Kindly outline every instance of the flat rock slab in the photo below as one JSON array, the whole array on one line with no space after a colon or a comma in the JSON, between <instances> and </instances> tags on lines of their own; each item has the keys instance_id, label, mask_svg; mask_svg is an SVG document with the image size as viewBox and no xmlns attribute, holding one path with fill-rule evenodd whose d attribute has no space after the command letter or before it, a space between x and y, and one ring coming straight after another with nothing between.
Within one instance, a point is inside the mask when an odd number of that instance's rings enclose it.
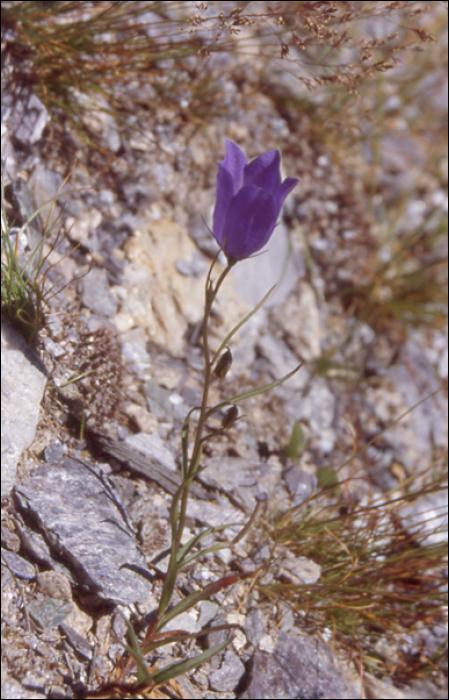
<instances>
[{"instance_id":1,"label":"flat rock slab","mask_svg":"<svg viewBox=\"0 0 449 700\"><path fill-rule=\"evenodd\" d=\"M125 510L112 483L88 464L68 457L58 462L41 463L15 490L16 501L20 510L45 539L53 556L66 565L78 583L85 585L101 599L127 605L145 601L151 593L152 584L135 571L140 570L147 571L145 559L139 549Z\"/></svg>"},{"instance_id":2,"label":"flat rock slab","mask_svg":"<svg viewBox=\"0 0 449 700\"><path fill-rule=\"evenodd\" d=\"M16 473L17 463L24 450L30 446L34 438L39 416L39 409L46 383L46 377L39 359L29 348L20 334L7 322L2 319L1 326L1 491L2 497L8 496L14 484Z\"/></svg>"},{"instance_id":3,"label":"flat rock slab","mask_svg":"<svg viewBox=\"0 0 449 700\"><path fill-rule=\"evenodd\" d=\"M258 651L254 654L249 686L240 697L248 699L265 698L279 698L279 700L293 698L323 698L346 699L361 697L348 687L347 683L339 671L334 665L330 651L326 645L312 637L298 636L282 632L279 635L278 643L272 654Z\"/></svg>"}]
</instances>

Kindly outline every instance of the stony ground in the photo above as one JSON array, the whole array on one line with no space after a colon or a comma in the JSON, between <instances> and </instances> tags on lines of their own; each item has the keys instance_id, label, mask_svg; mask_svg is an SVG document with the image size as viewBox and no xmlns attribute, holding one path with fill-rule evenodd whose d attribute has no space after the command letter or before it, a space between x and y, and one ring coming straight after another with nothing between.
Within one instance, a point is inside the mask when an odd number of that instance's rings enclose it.
<instances>
[{"instance_id":1,"label":"stony ground","mask_svg":"<svg viewBox=\"0 0 449 700\"><path fill-rule=\"evenodd\" d=\"M349 304L343 290L356 288L372 274L372 258L386 253L384 207L400 191L407 202L396 225L405 229L418 218L425 229L446 205L447 155L441 157L441 179L426 172L427 150L408 130L406 120L388 120L381 140L378 179L369 194L365 183L372 168L368 151L352 148L343 159L340 145L318 134L312 110L285 109L291 83L269 76L255 87L250 62L241 61L238 75L225 79L221 118L198 124L174 118L172 109L158 108L142 128L125 133L112 118L94 110L91 125L102 151L87 148L67 126L54 127L44 105L34 97L3 95L2 162L11 216L19 223L53 197L72 168L63 191L76 190L52 209L64 234L49 258L48 284L60 277L67 286L52 298L35 350L28 349L15 329L2 320L2 697L84 697L111 677L126 631L122 610L140 630L157 606L161 585L148 566L156 561L163 571L163 554L169 543L168 511L179 472L181 427L185 414L200 401L202 383L201 324L206 273L217 248L210 232L218 160L224 157L225 138L236 140L251 158L270 148L281 148L284 174L301 180L284 207L282 219L263 256L238 263L219 294L210 329L213 348L277 284L275 292L232 340L232 373L211 387L212 405L284 375L302 361L302 369L283 385L241 403L241 417L233 429L210 440L205 447L200 478L188 506L188 535L229 523L229 529L204 541L235 537L260 501L264 507L244 540L191 564L181 575L175 599L233 572L236 583L172 621L172 628L195 633L210 625L237 624L232 643L219 656L154 697L246 698L269 697L447 697L443 667L407 688L365 672L363 680L349 654L333 640L331 629L262 594L247 575L270 562L258 582L308 586L320 581L322 562L294 554L287 545L274 548L273 524L317 489L323 470L331 468L344 486L345 504L366 503L396 488L441 459L447 448L447 411L444 391L438 391L447 379L447 330L405 326L368 314L364 319L354 293ZM433 533L447 509L447 495L442 491L410 505L406 517ZM207 639L163 647L149 662L157 666L192 656L222 641L226 632L216 632ZM419 632L420 653L430 656L445 641L445 622ZM48 206L30 225L20 247L35 246L48 220ZM394 657L419 644L411 634L409 639L386 640L377 653ZM285 452L295 420L300 422L304 443L299 460L288 459ZM150 85L129 85L129 99L156 101ZM326 503L338 498L331 489Z\"/></svg>"}]
</instances>

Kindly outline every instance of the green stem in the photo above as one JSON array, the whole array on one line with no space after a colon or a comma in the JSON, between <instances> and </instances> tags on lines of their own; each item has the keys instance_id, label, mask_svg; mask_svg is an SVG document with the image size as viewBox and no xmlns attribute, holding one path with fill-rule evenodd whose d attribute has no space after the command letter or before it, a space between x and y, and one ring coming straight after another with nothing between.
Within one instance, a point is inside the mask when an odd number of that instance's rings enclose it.
<instances>
[{"instance_id":1,"label":"green stem","mask_svg":"<svg viewBox=\"0 0 449 700\"><path fill-rule=\"evenodd\" d=\"M205 310L202 333L203 339L204 369L204 378L203 393L199 419L196 432L196 436L189 468L189 475L195 472L198 467L201 449L201 438L207 416L207 407L209 390L211 377L212 363L210 356L208 333L209 329L209 320L213 303L224 280L232 267L232 264L228 264L218 279L214 287L211 278L211 274L215 260L210 269L206 282L206 287L205 294L206 298L205 305Z\"/></svg>"},{"instance_id":2,"label":"green stem","mask_svg":"<svg viewBox=\"0 0 449 700\"><path fill-rule=\"evenodd\" d=\"M208 415L208 399L213 361L211 361L209 342L209 321L213 304L221 286L234 263L228 263L215 284L211 281L211 274L217 258L215 258L211 266L206 280L205 295L205 307L202 332L204 363L204 376L203 391L199 417L197 425L192 455L188 463L188 468L183 482L173 497L170 516L172 527L172 543L166 578L163 589L159 606L158 615L160 619L168 606L173 592L177 573L178 555L181 544L181 540L185 525L188 498L190 485L198 469L202 453L202 435Z\"/></svg>"}]
</instances>

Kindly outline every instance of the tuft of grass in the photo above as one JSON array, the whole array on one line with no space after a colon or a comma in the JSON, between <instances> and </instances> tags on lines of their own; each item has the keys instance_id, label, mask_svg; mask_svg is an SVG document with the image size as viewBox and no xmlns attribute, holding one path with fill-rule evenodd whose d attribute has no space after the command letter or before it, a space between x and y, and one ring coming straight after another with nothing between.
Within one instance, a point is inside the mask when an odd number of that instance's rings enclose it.
<instances>
[{"instance_id":1,"label":"tuft of grass","mask_svg":"<svg viewBox=\"0 0 449 700\"><path fill-rule=\"evenodd\" d=\"M2 179L1 190L1 312L22 334L29 344L34 344L45 322L45 312L51 299L63 291L70 282L62 285L63 276L50 283L49 275L66 256L62 256L55 262L51 263L50 259L62 238L62 230L59 226L60 214L53 220L52 213L61 189L70 175L64 181L54 199L46 202L29 217L21 227L16 227L14 221L10 221L8 214L9 205L5 193L6 188ZM34 249L28 253L22 252L21 247L29 226L32 222L49 204L50 206L42 236ZM52 235L57 227L56 235Z\"/></svg>"},{"instance_id":2,"label":"tuft of grass","mask_svg":"<svg viewBox=\"0 0 449 700\"><path fill-rule=\"evenodd\" d=\"M370 269L365 270L360 283L347 286L342 292L342 299L346 309L372 325L377 332L384 332L393 326L404 337L409 327L430 327L442 330L447 326L447 271L448 261L447 238L447 196L444 204L447 181L442 159L447 149L447 107L442 102L447 71L447 50L442 54L442 47L447 41L447 12L433 16L429 27L437 41L425 51L416 51L403 57L401 69L388 76L378 76L365 100L375 108L375 122L365 135L365 144L372 152L373 160L369 170L367 188L368 206L381 232L378 249ZM419 161L412 156L407 160L408 166L419 170L411 190L397 183L393 188L382 184L380 175L385 174L383 162L387 149L383 140L387 137L399 143L403 137L424 154ZM392 94L397 102L396 109L391 106ZM417 205L416 214L410 205Z\"/></svg>"},{"instance_id":3,"label":"tuft of grass","mask_svg":"<svg viewBox=\"0 0 449 700\"><path fill-rule=\"evenodd\" d=\"M419 646L406 651L398 642L403 638L436 626L445 627L447 620L447 507L429 514L428 506L416 507L422 499L447 490L447 453L421 472L405 480L397 487L379 497L357 502L348 493L348 485L356 483L357 473L343 480L320 487L303 503L275 520L269 528L275 543L272 558L280 544L298 556L307 557L321 566L321 576L316 584L302 586L292 581L263 584L263 569L257 588L267 598L287 605L313 626L330 631L335 642L343 646L356 664L379 676L389 676L400 684L433 673L446 654L447 645L429 655ZM412 502L418 515L410 516L409 509Z\"/></svg>"},{"instance_id":4,"label":"tuft of grass","mask_svg":"<svg viewBox=\"0 0 449 700\"><path fill-rule=\"evenodd\" d=\"M346 210L340 205L342 219L364 201L350 225L360 236L358 244L367 247L355 262L341 260L346 274L340 278L336 269L323 270L323 276L330 278L346 312L371 325L377 332L403 339L410 327L420 326L444 329L447 323L447 197L447 160L444 166L444 155L447 150L447 107L443 104L447 77L447 7L434 5L435 13L427 14L423 7L414 20L421 21L421 29L406 27L403 3L395 3L397 14L383 15L386 3L377 3L378 14L369 15L371 3L357 3L359 14L351 23L351 41L329 50L322 70L328 72L318 99L306 99L300 91L286 90L282 80L276 82L269 62L261 85L298 139L304 138L303 120L311 122L307 127L312 148L323 147L336 164L347 164L363 148L357 174L364 173L362 194L358 188L354 201L350 201L352 182L348 182ZM336 81L330 79L337 58L344 53L343 46L351 56L352 70L359 75L353 86L358 98ZM365 41L365 32L371 28L374 34L382 17L397 30L397 38L379 43ZM325 238L338 216L329 216L323 224L318 215L310 222ZM357 73L365 65L364 52L370 53L376 43L377 71ZM308 64L310 72L320 71L319 40L310 49ZM399 163L388 164L388 138L400 151ZM325 3L331 7L332 26L337 32L338 24L334 3ZM385 73L381 68L383 61L397 66ZM350 68L339 64L345 81ZM335 239L336 246L350 245ZM415 177L409 177L409 170L417 170ZM293 67L287 63L286 69L293 74ZM412 212L414 203L418 209L415 217Z\"/></svg>"},{"instance_id":5,"label":"tuft of grass","mask_svg":"<svg viewBox=\"0 0 449 700\"><path fill-rule=\"evenodd\" d=\"M140 1L91 2L63 1L47 3L23 0L2 2L2 59L7 67L3 88L16 95L33 92L40 98L53 118L53 129L62 113L81 137L94 148L108 151L107 143L102 139L100 115L143 132L141 120L161 109L196 127L210 122L212 116L225 116L229 108L228 98L223 91L223 75L238 83L242 67L257 54L256 76L267 69L287 72L310 90L334 86L356 95L361 84L395 67L402 55L432 41L430 33L421 27L420 16L429 11L419 2L364 3L326 2L233 3L228 2L200 3ZM370 22L389 23L394 30L381 38L372 38ZM129 86L151 86L150 98L129 100Z\"/></svg>"},{"instance_id":6,"label":"tuft of grass","mask_svg":"<svg viewBox=\"0 0 449 700\"><path fill-rule=\"evenodd\" d=\"M21 239L25 234L27 227L40 211L35 212L21 228L13 227L8 221L3 183L2 182L1 203L1 303L2 313L15 326L19 328L28 342L33 343L44 323L44 307L54 293L58 282L49 287L46 283L47 274L52 266L47 264L50 255L58 241L58 235L52 247L46 251L45 246L52 227L45 231L42 238L34 250L27 256L21 255L19 246Z\"/></svg>"},{"instance_id":7,"label":"tuft of grass","mask_svg":"<svg viewBox=\"0 0 449 700\"><path fill-rule=\"evenodd\" d=\"M416 229L391 238L390 243L385 242L384 248L389 247L388 260L384 262L378 257L371 269L366 270L366 279L359 284L349 283L341 292L341 299L346 312L369 324L378 332L385 332L392 328L399 329L403 337L409 327L430 327L442 330L447 326L447 306L448 302L447 275L448 256L446 243L447 237L447 215L443 212L430 212L427 221ZM426 223L431 224L431 228L426 228Z\"/></svg>"},{"instance_id":8,"label":"tuft of grass","mask_svg":"<svg viewBox=\"0 0 449 700\"><path fill-rule=\"evenodd\" d=\"M442 159L447 147L447 109L442 102L447 71L447 50L442 58L441 51L447 35L447 13L434 15L429 27L437 41L427 49L403 57L401 69L388 76L379 75L371 88L366 90L365 102L375 108L375 119L364 135L365 145L372 153L372 163L368 169L366 189L369 209L380 231L377 253L372 258L372 265L363 271L360 283L350 284L341 291L344 306L380 333L394 326L404 336L408 327L431 327L441 330L447 326L447 271L448 259L447 196L444 202L447 185ZM395 188L381 182L385 172L386 138L399 145L404 138L423 155L409 157L406 161L409 167L419 170L413 183L401 185L398 177ZM395 109L391 102L392 94L397 102Z\"/></svg>"}]
</instances>

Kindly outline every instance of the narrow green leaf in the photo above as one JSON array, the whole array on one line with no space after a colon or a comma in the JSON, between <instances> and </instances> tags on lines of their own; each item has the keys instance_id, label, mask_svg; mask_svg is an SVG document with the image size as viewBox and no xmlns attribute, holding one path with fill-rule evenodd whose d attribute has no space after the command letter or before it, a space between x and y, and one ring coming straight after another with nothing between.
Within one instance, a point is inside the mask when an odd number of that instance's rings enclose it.
<instances>
[{"instance_id":1,"label":"narrow green leaf","mask_svg":"<svg viewBox=\"0 0 449 700\"><path fill-rule=\"evenodd\" d=\"M208 548L196 552L189 557L185 558L179 566L179 570L180 569L199 557L207 554L213 552L228 548L229 550L231 543L222 542L224 543L217 543Z\"/></svg>"},{"instance_id":2,"label":"narrow green leaf","mask_svg":"<svg viewBox=\"0 0 449 700\"><path fill-rule=\"evenodd\" d=\"M241 525L241 523L232 523L232 522L223 525L209 528L199 533L192 538L179 550L178 557L178 564L180 567L185 565L186 562L184 560L185 557L195 544L199 543L202 539L211 534L217 533L230 527L236 527ZM203 550L198 552L198 555L203 553ZM227 543L226 546L230 546Z\"/></svg>"},{"instance_id":3,"label":"narrow green leaf","mask_svg":"<svg viewBox=\"0 0 449 700\"><path fill-rule=\"evenodd\" d=\"M241 327L262 307L265 302L275 289L276 285L273 286L267 293L255 308L244 317L230 332L225 338L218 349L213 358L211 364L213 365L223 350L228 344L230 340Z\"/></svg>"},{"instance_id":4,"label":"narrow green leaf","mask_svg":"<svg viewBox=\"0 0 449 700\"><path fill-rule=\"evenodd\" d=\"M319 488L326 488L330 489L332 493L337 494L340 492L339 481L338 476L334 469L330 466L324 466L319 468L317 472L317 476L318 484Z\"/></svg>"},{"instance_id":5,"label":"narrow green leaf","mask_svg":"<svg viewBox=\"0 0 449 700\"><path fill-rule=\"evenodd\" d=\"M178 565L181 566L185 563L184 560L189 551L206 536L212 534L216 530L213 528L209 528L204 531L199 533L193 537L184 545L180 549L178 553Z\"/></svg>"},{"instance_id":6,"label":"narrow green leaf","mask_svg":"<svg viewBox=\"0 0 449 700\"><path fill-rule=\"evenodd\" d=\"M242 577L238 574L230 574L206 586L202 589L194 592L189 595L165 614L158 626L158 630L160 630L172 619L178 615L188 610L202 600L209 600L211 596L237 582Z\"/></svg>"},{"instance_id":7,"label":"narrow green leaf","mask_svg":"<svg viewBox=\"0 0 449 700\"><path fill-rule=\"evenodd\" d=\"M190 465L190 467L188 471L188 476L189 486L193 479L198 469L201 459L203 451L203 446L201 443L198 451L198 455L194 463Z\"/></svg>"},{"instance_id":8,"label":"narrow green leaf","mask_svg":"<svg viewBox=\"0 0 449 700\"><path fill-rule=\"evenodd\" d=\"M138 671L138 683L146 683L151 684L154 682L151 674L146 664L141 651L137 637L131 624L124 614L119 611L127 626L131 641L131 645L125 644L127 650L136 662Z\"/></svg>"},{"instance_id":9,"label":"narrow green leaf","mask_svg":"<svg viewBox=\"0 0 449 700\"><path fill-rule=\"evenodd\" d=\"M96 369L90 369L85 372L80 374L64 383L65 384L58 385L58 389L62 389L70 385L79 381L85 377L88 376L97 371Z\"/></svg>"},{"instance_id":10,"label":"narrow green leaf","mask_svg":"<svg viewBox=\"0 0 449 700\"><path fill-rule=\"evenodd\" d=\"M305 441L304 434L300 422L295 420L292 430L289 442L287 446L285 451L287 456L291 459L297 459L303 450L304 449Z\"/></svg>"},{"instance_id":11,"label":"narrow green leaf","mask_svg":"<svg viewBox=\"0 0 449 700\"><path fill-rule=\"evenodd\" d=\"M215 647L197 656L190 659L172 664L160 670L153 675L153 682L156 684L160 684L185 673L190 670L199 666L207 661L215 655L219 653L229 645L231 640L226 640L226 641Z\"/></svg>"},{"instance_id":12,"label":"narrow green leaf","mask_svg":"<svg viewBox=\"0 0 449 700\"><path fill-rule=\"evenodd\" d=\"M296 368L283 377L269 384L231 398L207 410L207 417L209 417L227 405L232 404L265 392L283 383L293 376L303 365L301 362Z\"/></svg>"},{"instance_id":13,"label":"narrow green leaf","mask_svg":"<svg viewBox=\"0 0 449 700\"><path fill-rule=\"evenodd\" d=\"M178 569L176 554L173 550L176 545L174 538L173 540L172 551L169 562L169 567L167 571L159 604L159 614L164 612L169 603L175 586Z\"/></svg>"},{"instance_id":14,"label":"narrow green leaf","mask_svg":"<svg viewBox=\"0 0 449 700\"><path fill-rule=\"evenodd\" d=\"M191 409L186 416L183 425L181 434L182 456L182 481L186 478L188 470L188 441L189 433L190 419L191 413L196 409Z\"/></svg>"}]
</instances>

